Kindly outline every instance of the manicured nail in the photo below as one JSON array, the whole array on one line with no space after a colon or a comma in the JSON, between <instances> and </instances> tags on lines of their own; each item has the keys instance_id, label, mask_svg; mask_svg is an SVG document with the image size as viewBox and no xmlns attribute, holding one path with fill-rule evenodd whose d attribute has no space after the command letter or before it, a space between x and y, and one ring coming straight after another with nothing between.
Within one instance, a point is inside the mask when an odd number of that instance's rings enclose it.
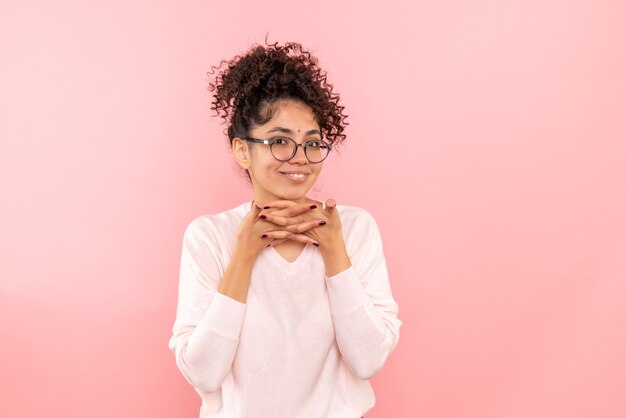
<instances>
[{"instance_id":1,"label":"manicured nail","mask_svg":"<svg viewBox=\"0 0 626 418\"><path fill-rule=\"evenodd\" d=\"M319 223L319 225L323 225L327 223L323 220L322 219Z\"/></svg>"},{"instance_id":2,"label":"manicured nail","mask_svg":"<svg viewBox=\"0 0 626 418\"><path fill-rule=\"evenodd\" d=\"M266 238L267 236L267 234L262 234L261 238Z\"/></svg>"},{"instance_id":3,"label":"manicured nail","mask_svg":"<svg viewBox=\"0 0 626 418\"><path fill-rule=\"evenodd\" d=\"M264 209L268 209L271 207L269 206L264 206Z\"/></svg>"},{"instance_id":4,"label":"manicured nail","mask_svg":"<svg viewBox=\"0 0 626 418\"><path fill-rule=\"evenodd\" d=\"M317 205L314 204L310 206L310 209L314 209L317 208Z\"/></svg>"},{"instance_id":5,"label":"manicured nail","mask_svg":"<svg viewBox=\"0 0 626 418\"><path fill-rule=\"evenodd\" d=\"M260 218L263 219L267 219L266 215L260 215Z\"/></svg>"},{"instance_id":6,"label":"manicured nail","mask_svg":"<svg viewBox=\"0 0 626 418\"><path fill-rule=\"evenodd\" d=\"M313 242L313 246L314 245L319 247L319 243L315 242Z\"/></svg>"}]
</instances>

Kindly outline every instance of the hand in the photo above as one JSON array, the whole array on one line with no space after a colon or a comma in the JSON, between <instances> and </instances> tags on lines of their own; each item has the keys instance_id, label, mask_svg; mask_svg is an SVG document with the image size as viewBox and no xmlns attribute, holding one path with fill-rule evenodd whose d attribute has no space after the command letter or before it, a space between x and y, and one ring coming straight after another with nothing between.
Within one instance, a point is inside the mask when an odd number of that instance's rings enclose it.
<instances>
[{"instance_id":1,"label":"hand","mask_svg":"<svg viewBox=\"0 0 626 418\"><path fill-rule=\"evenodd\" d=\"M315 245L320 245L315 239L305 234L308 231L320 226L320 219L315 219L308 215L312 210L312 203L298 204L288 200L277 200L263 204L258 202L258 205L266 208L256 215L272 229L263 230L262 234L267 235L268 245L276 245L289 239ZM267 209L274 209L270 213Z\"/></svg>"},{"instance_id":2,"label":"hand","mask_svg":"<svg viewBox=\"0 0 626 418\"><path fill-rule=\"evenodd\" d=\"M253 202L252 208L243 218L238 229L236 240L235 252L239 252L242 254L250 255L255 259L261 251L267 247L265 240L260 237L264 230L267 229L267 223L258 217L262 209L256 202Z\"/></svg>"},{"instance_id":3,"label":"hand","mask_svg":"<svg viewBox=\"0 0 626 418\"><path fill-rule=\"evenodd\" d=\"M276 238L295 239L307 243L314 243L313 239L298 233L314 226L319 226L319 222L310 222L304 225L297 225L293 227L288 231L282 231L280 227L273 230L268 230L268 228L275 227L275 225L259 217L262 210L262 205L257 202L253 202L252 208L244 217L241 222L237 232L235 251L255 259L261 251L270 245L271 240ZM297 205L289 201L277 201L290 203L289 207L284 203L285 211L278 211L278 215L299 216L303 213L311 210L311 203ZM264 233L268 237L261 237ZM280 207L280 205L273 205Z\"/></svg>"},{"instance_id":4,"label":"hand","mask_svg":"<svg viewBox=\"0 0 626 418\"><path fill-rule=\"evenodd\" d=\"M326 209L317 208L317 209L302 212L298 215L294 216L287 210L282 208L294 208L297 206L306 206L310 204L295 204L294 202L282 200L268 203L263 206L267 207L284 209L270 212L266 210L261 211L259 216L264 215L267 221L282 227L278 229L288 232L283 232L279 235L272 235L272 237L279 238L285 238L280 240L280 243L287 239L295 239L302 242L308 242L313 243L311 239L318 243L322 252L345 247L343 239L342 227L339 214L336 208L336 201L333 199L326 199ZM319 225L319 221L324 221L324 225ZM303 239L298 235L303 235L308 238ZM276 241L271 243L276 246ZM269 232L265 232L269 236Z\"/></svg>"}]
</instances>

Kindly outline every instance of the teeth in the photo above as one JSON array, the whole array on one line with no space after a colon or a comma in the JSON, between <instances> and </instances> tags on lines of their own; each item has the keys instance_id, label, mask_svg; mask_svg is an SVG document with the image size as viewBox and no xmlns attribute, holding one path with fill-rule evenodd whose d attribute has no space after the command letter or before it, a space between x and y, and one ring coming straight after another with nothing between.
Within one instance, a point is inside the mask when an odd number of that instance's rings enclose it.
<instances>
[{"instance_id":1,"label":"teeth","mask_svg":"<svg viewBox=\"0 0 626 418\"><path fill-rule=\"evenodd\" d=\"M296 178L303 178L306 176L303 174L286 174L289 176Z\"/></svg>"}]
</instances>

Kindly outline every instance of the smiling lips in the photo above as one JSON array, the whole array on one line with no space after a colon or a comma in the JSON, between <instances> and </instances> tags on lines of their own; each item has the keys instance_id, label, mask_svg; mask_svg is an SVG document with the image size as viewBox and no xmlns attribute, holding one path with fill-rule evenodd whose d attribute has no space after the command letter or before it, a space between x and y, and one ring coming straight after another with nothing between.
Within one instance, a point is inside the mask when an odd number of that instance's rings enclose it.
<instances>
[{"instance_id":1,"label":"smiling lips","mask_svg":"<svg viewBox=\"0 0 626 418\"><path fill-rule=\"evenodd\" d=\"M293 181L298 182L302 182L305 180L308 173L304 173L292 172L289 173L285 172L281 172L281 174Z\"/></svg>"}]
</instances>

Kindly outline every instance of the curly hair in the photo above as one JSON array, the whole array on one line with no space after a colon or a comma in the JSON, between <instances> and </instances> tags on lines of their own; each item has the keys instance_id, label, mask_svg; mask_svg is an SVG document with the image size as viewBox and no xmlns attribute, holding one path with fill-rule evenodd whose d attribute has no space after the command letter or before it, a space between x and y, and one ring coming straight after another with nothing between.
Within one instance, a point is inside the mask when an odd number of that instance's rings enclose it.
<instances>
[{"instance_id":1,"label":"curly hair","mask_svg":"<svg viewBox=\"0 0 626 418\"><path fill-rule=\"evenodd\" d=\"M265 41L266 47L256 44L242 55L237 55L230 61L222 60L219 66L212 66L207 75L215 76L209 84L208 90L214 93L211 109L228 124L226 130L231 146L234 138L247 136L250 129L268 122L272 118L277 100L284 99L302 102L310 107L324 137L333 145L343 142L346 136L343 132L348 123L344 120L348 117L342 113L344 106L339 105L339 95L332 92L333 86L327 82L326 73L317 66L319 60L303 49L299 43L288 42L281 46L276 43L267 43L267 35ZM215 75L215 70L219 70L225 62L228 67Z\"/></svg>"}]
</instances>

